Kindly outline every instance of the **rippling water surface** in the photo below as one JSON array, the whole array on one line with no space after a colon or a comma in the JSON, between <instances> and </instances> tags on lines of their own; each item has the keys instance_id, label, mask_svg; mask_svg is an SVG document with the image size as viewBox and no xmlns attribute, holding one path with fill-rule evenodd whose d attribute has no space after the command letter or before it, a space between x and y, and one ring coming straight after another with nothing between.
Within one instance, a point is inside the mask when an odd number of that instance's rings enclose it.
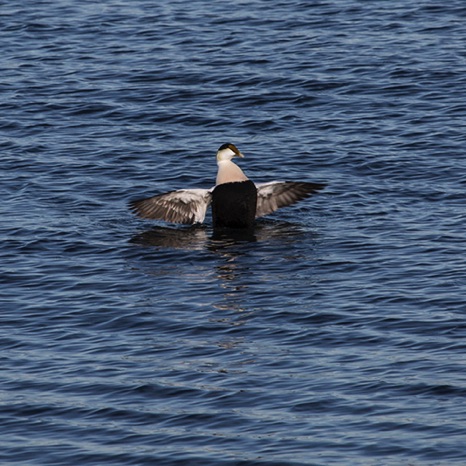
<instances>
[{"instance_id":1,"label":"rippling water surface","mask_svg":"<svg viewBox=\"0 0 466 466\"><path fill-rule=\"evenodd\" d=\"M0 10L1 208L0 245L1 283L0 464L49 465L383 465L466 464L466 210L466 7L463 1L233 1L43 1L6 2ZM203 226L187 228L135 219L127 209L128 200L181 187L211 187L216 176L215 151L229 140L247 154L240 166L256 181L279 179L327 182L327 189L313 198L259 221L253 237L213 238L210 220Z\"/></svg>"}]
</instances>

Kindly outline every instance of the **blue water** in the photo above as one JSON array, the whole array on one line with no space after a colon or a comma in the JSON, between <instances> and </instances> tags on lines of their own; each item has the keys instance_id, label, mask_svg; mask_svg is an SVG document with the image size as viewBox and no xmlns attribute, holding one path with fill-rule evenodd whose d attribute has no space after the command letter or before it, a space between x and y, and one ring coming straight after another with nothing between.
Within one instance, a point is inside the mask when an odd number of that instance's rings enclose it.
<instances>
[{"instance_id":1,"label":"blue water","mask_svg":"<svg viewBox=\"0 0 466 466\"><path fill-rule=\"evenodd\" d=\"M0 314L0 464L10 465L464 465L466 438L466 6L463 0L317 1L103 1L8 1L0 8L0 129L1 133ZM232 141L247 156L239 165L256 182L284 179L328 183L326 191L258 222L254 237L213 239L210 218L204 226L189 228L139 220L128 211L127 201L181 187L212 187L216 176L215 152L221 144Z\"/></svg>"}]
</instances>

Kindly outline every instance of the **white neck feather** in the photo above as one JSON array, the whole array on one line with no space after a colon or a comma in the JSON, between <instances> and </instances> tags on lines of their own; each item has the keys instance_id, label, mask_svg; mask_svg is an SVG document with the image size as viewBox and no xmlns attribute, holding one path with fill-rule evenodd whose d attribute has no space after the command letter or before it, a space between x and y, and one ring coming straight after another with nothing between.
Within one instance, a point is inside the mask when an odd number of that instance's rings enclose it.
<instances>
[{"instance_id":1,"label":"white neck feather","mask_svg":"<svg viewBox=\"0 0 466 466\"><path fill-rule=\"evenodd\" d=\"M247 181L248 179L241 169L234 163L230 160L220 160L217 162L218 166L218 171L216 181L216 185L225 183L234 182Z\"/></svg>"}]
</instances>

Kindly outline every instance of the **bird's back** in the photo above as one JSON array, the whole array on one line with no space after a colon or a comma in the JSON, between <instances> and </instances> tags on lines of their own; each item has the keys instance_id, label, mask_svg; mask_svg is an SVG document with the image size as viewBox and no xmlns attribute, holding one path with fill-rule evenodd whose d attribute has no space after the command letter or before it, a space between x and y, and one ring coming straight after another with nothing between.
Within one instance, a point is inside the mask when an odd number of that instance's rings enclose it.
<instances>
[{"instance_id":1,"label":"bird's back","mask_svg":"<svg viewBox=\"0 0 466 466\"><path fill-rule=\"evenodd\" d=\"M214 228L251 228L254 224L256 214L257 200L257 190L255 185L251 180L227 183L217 185L212 192L212 216Z\"/></svg>"}]
</instances>

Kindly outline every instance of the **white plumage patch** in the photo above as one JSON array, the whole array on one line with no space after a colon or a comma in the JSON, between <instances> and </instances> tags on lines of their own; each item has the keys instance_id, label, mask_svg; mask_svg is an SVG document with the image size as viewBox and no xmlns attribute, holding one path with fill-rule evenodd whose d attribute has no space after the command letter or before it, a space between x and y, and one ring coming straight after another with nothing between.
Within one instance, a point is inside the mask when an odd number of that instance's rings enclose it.
<instances>
[{"instance_id":1,"label":"white plumage patch","mask_svg":"<svg viewBox=\"0 0 466 466\"><path fill-rule=\"evenodd\" d=\"M247 176L243 172L236 164L229 160L219 160L218 163L218 171L216 181L216 185L225 183L246 181L248 180Z\"/></svg>"},{"instance_id":2,"label":"white plumage patch","mask_svg":"<svg viewBox=\"0 0 466 466\"><path fill-rule=\"evenodd\" d=\"M211 202L212 195L211 190L203 189L181 189L145 199L137 200L130 203L131 208L141 217L151 219L158 219L173 223L191 224L204 222L207 208Z\"/></svg>"}]
</instances>

